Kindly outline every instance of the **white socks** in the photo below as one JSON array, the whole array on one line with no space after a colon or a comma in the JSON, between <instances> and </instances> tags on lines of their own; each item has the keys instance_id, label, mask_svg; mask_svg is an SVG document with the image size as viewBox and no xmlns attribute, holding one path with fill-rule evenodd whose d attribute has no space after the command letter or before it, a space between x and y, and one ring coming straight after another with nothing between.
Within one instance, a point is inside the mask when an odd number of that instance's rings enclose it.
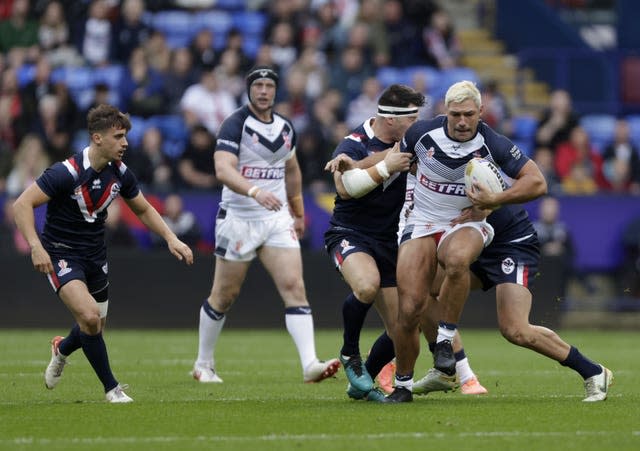
<instances>
[{"instance_id":1,"label":"white socks","mask_svg":"<svg viewBox=\"0 0 640 451\"><path fill-rule=\"evenodd\" d=\"M297 348L299 355L303 371L312 363L317 359L315 346L313 318L311 314L285 314L285 321L287 330L291 336Z\"/></svg>"},{"instance_id":2,"label":"white socks","mask_svg":"<svg viewBox=\"0 0 640 451\"><path fill-rule=\"evenodd\" d=\"M214 365L214 349L226 319L226 315L220 320L214 320L201 307L200 311L199 332L199 339L198 356L195 364L209 364L212 368Z\"/></svg>"}]
</instances>

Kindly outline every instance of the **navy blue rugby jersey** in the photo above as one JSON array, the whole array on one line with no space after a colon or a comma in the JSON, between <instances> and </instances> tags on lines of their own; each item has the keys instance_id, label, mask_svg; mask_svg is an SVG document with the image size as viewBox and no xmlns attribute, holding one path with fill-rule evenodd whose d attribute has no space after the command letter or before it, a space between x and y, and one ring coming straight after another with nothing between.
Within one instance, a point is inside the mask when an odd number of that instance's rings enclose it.
<instances>
[{"instance_id":1,"label":"navy blue rugby jersey","mask_svg":"<svg viewBox=\"0 0 640 451\"><path fill-rule=\"evenodd\" d=\"M396 237L400 212L404 203L406 186L406 172L392 174L390 178L359 199L343 199L336 195L333 214L329 224L333 227L343 227L356 230L374 237L396 241ZM393 146L393 143L385 143L375 137L369 119L360 126L353 130L351 134L344 138L333 153L333 158L343 153L357 161L362 160L371 154L385 150Z\"/></svg>"},{"instance_id":2,"label":"navy blue rugby jersey","mask_svg":"<svg viewBox=\"0 0 640 451\"><path fill-rule=\"evenodd\" d=\"M45 249L94 249L104 246L104 222L107 216L107 207L119 194L128 199L137 197L139 190L135 175L121 162L111 162L98 173L90 165L87 148L62 162L56 163L46 170L35 182L52 199L48 202L45 225L42 236Z\"/></svg>"}]
</instances>

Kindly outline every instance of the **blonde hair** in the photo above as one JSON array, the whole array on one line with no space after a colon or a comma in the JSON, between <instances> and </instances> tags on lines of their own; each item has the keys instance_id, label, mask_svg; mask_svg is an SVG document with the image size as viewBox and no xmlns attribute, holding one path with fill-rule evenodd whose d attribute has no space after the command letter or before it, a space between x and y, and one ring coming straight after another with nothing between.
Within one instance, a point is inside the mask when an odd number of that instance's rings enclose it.
<instances>
[{"instance_id":1,"label":"blonde hair","mask_svg":"<svg viewBox=\"0 0 640 451\"><path fill-rule=\"evenodd\" d=\"M452 85L447 91L445 97L445 106L449 106L450 103L460 103L470 99L474 101L475 105L480 108L482 104L480 92L474 83L467 80L463 80Z\"/></svg>"}]
</instances>

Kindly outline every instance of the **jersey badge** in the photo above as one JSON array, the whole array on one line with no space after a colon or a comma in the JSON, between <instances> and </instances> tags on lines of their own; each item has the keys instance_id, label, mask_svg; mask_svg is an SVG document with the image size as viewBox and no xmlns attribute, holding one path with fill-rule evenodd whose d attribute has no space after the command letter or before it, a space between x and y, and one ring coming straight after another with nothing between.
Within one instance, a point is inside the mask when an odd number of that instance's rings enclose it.
<instances>
[{"instance_id":1,"label":"jersey badge","mask_svg":"<svg viewBox=\"0 0 640 451\"><path fill-rule=\"evenodd\" d=\"M340 245L342 249L341 253L343 254L355 248L354 246L350 245L348 240L344 239L343 239L340 244Z\"/></svg>"},{"instance_id":2,"label":"jersey badge","mask_svg":"<svg viewBox=\"0 0 640 451\"><path fill-rule=\"evenodd\" d=\"M68 263L63 259L62 259L58 261L58 266L60 269L57 273L58 277L61 277L71 272L73 270L72 269L68 267Z\"/></svg>"},{"instance_id":3,"label":"jersey badge","mask_svg":"<svg viewBox=\"0 0 640 451\"><path fill-rule=\"evenodd\" d=\"M515 263L512 258L508 257L502 261L501 267L504 274L510 274L514 271L515 267Z\"/></svg>"}]
</instances>

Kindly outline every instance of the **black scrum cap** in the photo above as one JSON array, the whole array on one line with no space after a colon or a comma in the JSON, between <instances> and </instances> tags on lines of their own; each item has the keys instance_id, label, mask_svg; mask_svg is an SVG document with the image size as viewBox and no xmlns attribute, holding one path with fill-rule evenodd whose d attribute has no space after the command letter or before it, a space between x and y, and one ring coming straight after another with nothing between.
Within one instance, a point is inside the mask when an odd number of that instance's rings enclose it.
<instances>
[{"instance_id":1,"label":"black scrum cap","mask_svg":"<svg viewBox=\"0 0 640 451\"><path fill-rule=\"evenodd\" d=\"M279 78L278 74L270 67L266 66L258 66L251 69L246 76L246 81L247 95L250 96L250 88L253 83L257 80L263 78L269 78L275 82L277 89Z\"/></svg>"}]
</instances>

